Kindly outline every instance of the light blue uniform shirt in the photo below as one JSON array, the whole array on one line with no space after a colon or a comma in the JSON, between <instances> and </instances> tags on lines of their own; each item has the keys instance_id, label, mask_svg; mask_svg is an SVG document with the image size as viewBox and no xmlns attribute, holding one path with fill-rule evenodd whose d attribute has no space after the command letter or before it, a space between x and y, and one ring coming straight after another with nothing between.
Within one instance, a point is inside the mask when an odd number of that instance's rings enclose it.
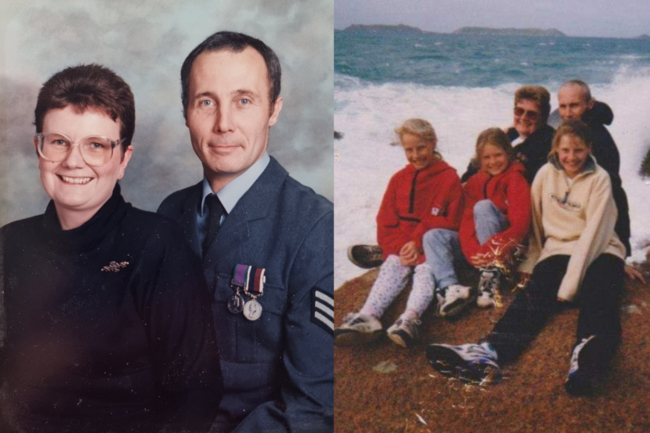
<instances>
[{"instance_id":1,"label":"light blue uniform shirt","mask_svg":"<svg viewBox=\"0 0 650 433\"><path fill-rule=\"evenodd\" d=\"M269 164L270 158L266 151L261 158L244 172L229 183L216 194L221 202L225 210L224 216L223 214L220 222L222 225L227 216L232 210L240 199L246 193L259 177ZM197 217L197 224L199 245L202 245L207 234L207 230L209 211L205 202L207 196L214 193L206 176L204 174L202 199Z\"/></svg>"}]
</instances>

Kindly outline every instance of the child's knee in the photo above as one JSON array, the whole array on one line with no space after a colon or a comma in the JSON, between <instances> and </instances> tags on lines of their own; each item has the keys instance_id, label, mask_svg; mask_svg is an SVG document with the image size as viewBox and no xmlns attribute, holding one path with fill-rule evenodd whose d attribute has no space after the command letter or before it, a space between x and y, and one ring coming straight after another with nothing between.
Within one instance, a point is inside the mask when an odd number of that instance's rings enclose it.
<instances>
[{"instance_id":1,"label":"child's knee","mask_svg":"<svg viewBox=\"0 0 650 433\"><path fill-rule=\"evenodd\" d=\"M423 243L429 245L438 245L442 243L447 243L455 237L453 236L457 236L457 232L451 230L443 229L433 229L427 232L426 232L423 238Z\"/></svg>"},{"instance_id":2,"label":"child's knee","mask_svg":"<svg viewBox=\"0 0 650 433\"><path fill-rule=\"evenodd\" d=\"M473 209L475 217L480 216L491 216L495 214L496 207L492 201L488 199L478 201L475 205Z\"/></svg>"}]
</instances>

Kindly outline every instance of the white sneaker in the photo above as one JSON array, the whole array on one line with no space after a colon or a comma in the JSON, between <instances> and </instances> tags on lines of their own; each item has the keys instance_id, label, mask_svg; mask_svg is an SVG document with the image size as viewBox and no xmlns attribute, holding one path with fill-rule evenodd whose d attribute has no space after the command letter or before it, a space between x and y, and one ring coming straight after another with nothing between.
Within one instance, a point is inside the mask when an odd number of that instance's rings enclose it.
<instances>
[{"instance_id":1,"label":"white sneaker","mask_svg":"<svg viewBox=\"0 0 650 433\"><path fill-rule=\"evenodd\" d=\"M565 390L571 395L578 396L592 394L594 386L600 381L601 371L598 360L602 358L602 354L605 349L602 346L602 341L595 334L581 340L581 342L574 347L570 361L570 367L565 384Z\"/></svg>"},{"instance_id":2,"label":"white sneaker","mask_svg":"<svg viewBox=\"0 0 650 433\"><path fill-rule=\"evenodd\" d=\"M335 344L340 345L354 345L371 343L381 337L382 333L382 326L379 320L372 316L360 313L351 313L346 316L342 325L334 331Z\"/></svg>"},{"instance_id":3,"label":"white sneaker","mask_svg":"<svg viewBox=\"0 0 650 433\"><path fill-rule=\"evenodd\" d=\"M501 378L501 373L499 365L497 363L497 354L489 343L483 343L481 344L466 344L459 346L455 346L443 344L432 344L427 347L426 351L427 357L432 367L444 375L450 377L457 377L470 382L482 384L489 383L497 383Z\"/></svg>"},{"instance_id":4,"label":"white sneaker","mask_svg":"<svg viewBox=\"0 0 650 433\"><path fill-rule=\"evenodd\" d=\"M388 337L395 343L403 347L409 347L412 343L418 339L419 331L419 327L422 322L418 319L409 319L400 317L387 331Z\"/></svg>"},{"instance_id":5,"label":"white sneaker","mask_svg":"<svg viewBox=\"0 0 650 433\"><path fill-rule=\"evenodd\" d=\"M473 288L456 284L436 291L436 295L438 303L437 310L438 315L442 317L450 317L458 315L469 304L473 301L474 295Z\"/></svg>"},{"instance_id":6,"label":"white sneaker","mask_svg":"<svg viewBox=\"0 0 650 433\"><path fill-rule=\"evenodd\" d=\"M477 306L480 308L487 308L495 306L495 297L497 294L500 287L501 273L496 268L482 271L478 287L478 295L476 301Z\"/></svg>"}]
</instances>

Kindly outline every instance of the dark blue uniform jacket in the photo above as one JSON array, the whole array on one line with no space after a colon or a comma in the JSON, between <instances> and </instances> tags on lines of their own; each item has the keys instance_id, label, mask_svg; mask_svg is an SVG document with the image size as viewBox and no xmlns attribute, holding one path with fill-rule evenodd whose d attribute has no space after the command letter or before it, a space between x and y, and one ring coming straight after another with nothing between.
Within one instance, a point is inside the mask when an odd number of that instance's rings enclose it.
<instances>
[{"instance_id":1,"label":"dark blue uniform jacket","mask_svg":"<svg viewBox=\"0 0 650 433\"><path fill-rule=\"evenodd\" d=\"M253 185L242 197L226 218L203 260L204 273L209 286L214 289L213 312L224 380L224 394L214 430L245 432L331 432L333 428L333 219L333 206L330 202L291 178L275 159L271 158L269 165ZM264 310L257 321L249 321L241 314L231 314L227 308L227 301L234 293L231 283L235 264L243 264L266 269L266 284L263 296L258 299ZM200 184L175 192L163 201L158 212L179 221L193 250L200 255L196 224L202 189Z\"/></svg>"}]
</instances>

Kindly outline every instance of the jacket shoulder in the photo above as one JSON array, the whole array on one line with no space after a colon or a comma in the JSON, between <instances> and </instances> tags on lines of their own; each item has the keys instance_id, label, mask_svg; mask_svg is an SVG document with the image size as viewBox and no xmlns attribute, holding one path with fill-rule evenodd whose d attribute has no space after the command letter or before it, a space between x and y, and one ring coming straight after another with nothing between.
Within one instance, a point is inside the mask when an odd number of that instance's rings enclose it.
<instances>
[{"instance_id":1,"label":"jacket shoulder","mask_svg":"<svg viewBox=\"0 0 650 433\"><path fill-rule=\"evenodd\" d=\"M171 194L164 199L158 208L157 213L173 219L176 219L179 215L183 213L183 206L187 198L201 187L201 181L200 183L177 191Z\"/></svg>"},{"instance_id":2,"label":"jacket shoulder","mask_svg":"<svg viewBox=\"0 0 650 433\"><path fill-rule=\"evenodd\" d=\"M282 192L285 200L292 202L291 206L296 206L296 209L299 209L300 217L303 218L309 215L314 218L319 218L328 213L333 211L333 204L326 198L318 194L309 187L302 184L290 176L287 176Z\"/></svg>"}]
</instances>

